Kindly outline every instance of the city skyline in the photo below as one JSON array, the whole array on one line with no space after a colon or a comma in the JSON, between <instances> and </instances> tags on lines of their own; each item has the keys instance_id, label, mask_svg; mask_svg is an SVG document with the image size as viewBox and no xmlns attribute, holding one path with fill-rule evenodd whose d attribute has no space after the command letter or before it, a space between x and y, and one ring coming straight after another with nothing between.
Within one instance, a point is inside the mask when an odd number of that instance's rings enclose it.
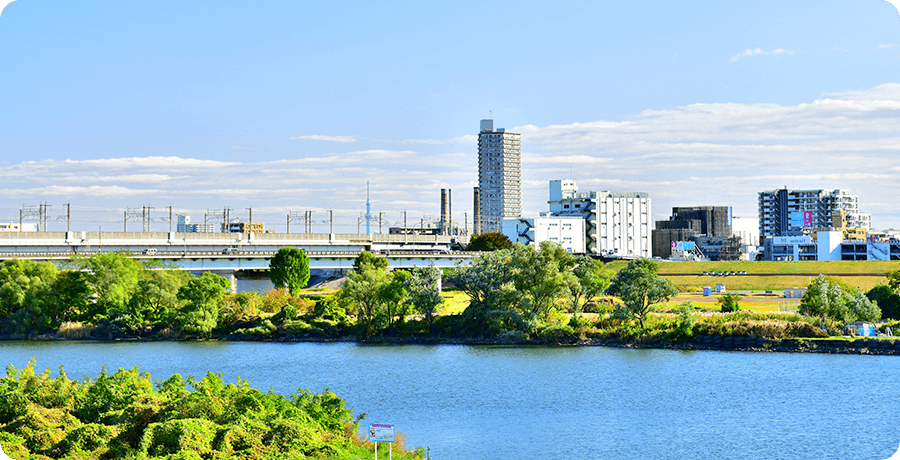
<instances>
[{"instance_id":1,"label":"city skyline","mask_svg":"<svg viewBox=\"0 0 900 460\"><path fill-rule=\"evenodd\" d=\"M504 15L478 14L480 3L463 3L451 10L413 3L381 8L366 4L302 5L266 0L250 7L237 2L156 2L152 8L143 5L17 0L0 10L0 84L4 89L0 106L0 220L13 221L21 206L48 202L58 211L68 201L75 208L175 207L176 211L231 208L275 216L310 208L350 215L365 212L365 182L371 181L373 211L438 216L441 187L454 190L454 219L472 221L472 188L478 184L476 121L486 118L522 136L522 215L530 216L546 210L549 180L573 178L585 189L650 193L656 222L677 206L732 206L736 216L756 217L757 192L779 188L848 190L859 197L859 209L872 214L874 228L900 227L900 196L897 121L900 110L900 13L883 0L844 2L758 2L751 6L689 2L679 5L603 5L522 3L491 6Z\"/></svg>"}]
</instances>

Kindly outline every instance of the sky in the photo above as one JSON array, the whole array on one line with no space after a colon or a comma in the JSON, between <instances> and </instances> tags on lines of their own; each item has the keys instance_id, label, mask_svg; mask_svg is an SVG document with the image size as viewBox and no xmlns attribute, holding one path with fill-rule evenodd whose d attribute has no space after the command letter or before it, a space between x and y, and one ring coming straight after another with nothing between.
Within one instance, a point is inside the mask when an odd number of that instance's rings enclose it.
<instances>
[{"instance_id":1,"label":"sky","mask_svg":"<svg viewBox=\"0 0 900 460\"><path fill-rule=\"evenodd\" d=\"M532 216L547 210L548 182L573 177L581 190L649 192L655 221L667 219L673 206L732 205L735 215L756 218L758 191L780 188L846 190L858 195L860 211L872 213L875 229L900 228L900 11L885 0L614 2L581 1L331 2L195 0L155 2L16 0L0 10L0 221L18 221L20 212L46 202L51 227L63 226L67 204L71 204L74 230L121 230L125 211L152 207L153 230L165 231L169 207L198 221L229 208L231 217L264 221L269 229L284 231L290 212L296 221L311 209L315 231L328 232L328 213L334 215L336 232L357 232L369 182L371 208L385 226L438 217L441 187L452 189L454 221L472 220L472 188L477 185L477 131L481 118L494 118L494 126L522 133L523 215Z\"/></svg>"}]
</instances>

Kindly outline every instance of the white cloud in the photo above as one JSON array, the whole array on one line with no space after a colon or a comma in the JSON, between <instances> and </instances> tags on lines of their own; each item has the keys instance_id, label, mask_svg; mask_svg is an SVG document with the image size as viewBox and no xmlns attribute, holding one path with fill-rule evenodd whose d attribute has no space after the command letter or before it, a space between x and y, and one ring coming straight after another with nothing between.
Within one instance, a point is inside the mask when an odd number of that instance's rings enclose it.
<instances>
[{"instance_id":1,"label":"white cloud","mask_svg":"<svg viewBox=\"0 0 900 460\"><path fill-rule=\"evenodd\" d=\"M874 49L891 49L895 48L900 47L900 44L880 44Z\"/></svg>"},{"instance_id":2,"label":"white cloud","mask_svg":"<svg viewBox=\"0 0 900 460\"><path fill-rule=\"evenodd\" d=\"M765 55L770 56L786 54L788 55L792 55L796 53L796 51L779 48L774 50L768 51L762 50L760 47L755 49L748 49L741 53L731 58L730 61L731 63L737 62L740 58L745 57L749 57L761 55Z\"/></svg>"},{"instance_id":3,"label":"white cloud","mask_svg":"<svg viewBox=\"0 0 900 460\"><path fill-rule=\"evenodd\" d=\"M16 0L0 0L0 15L2 15L2 12L8 4L9 4Z\"/></svg>"},{"instance_id":4,"label":"white cloud","mask_svg":"<svg viewBox=\"0 0 900 460\"><path fill-rule=\"evenodd\" d=\"M898 11L899 14L900 12L900 1L896 0L884 0L887 1L889 3L891 3Z\"/></svg>"},{"instance_id":5,"label":"white cloud","mask_svg":"<svg viewBox=\"0 0 900 460\"><path fill-rule=\"evenodd\" d=\"M312 140L333 142L344 143L353 143L358 141L354 136L339 136L317 135L304 135L302 136L292 137L289 139L296 140Z\"/></svg>"},{"instance_id":6,"label":"white cloud","mask_svg":"<svg viewBox=\"0 0 900 460\"><path fill-rule=\"evenodd\" d=\"M900 195L900 133L895 122L900 116L900 84L890 83L871 88L827 93L817 99L794 105L724 103L696 104L644 111L625 118L543 126L527 125L510 129L522 133L523 208L527 214L546 210L548 180L573 177L582 189L649 192L653 200L654 219L665 219L672 206L731 205L738 216L755 216L757 192L779 187L845 189L858 194L862 211L873 212L876 227L900 227L900 202L891 199ZM331 152L275 161L222 161L168 156L108 158L88 160L46 160L0 164L0 196L13 206L49 202L57 213L63 203L71 202L74 208L104 208L103 222L121 222L121 208L148 205L160 210L171 204L201 216L208 210L231 206L236 216L253 206L255 219L277 229L285 227L286 212L316 209L316 220L325 219L325 211L334 208L342 226L337 232L355 231L366 200L366 182L371 183L373 212L384 212L384 220L396 223L406 210L411 221L439 214L440 188L453 188L455 215L461 221L466 210L471 223L472 188L477 181L477 158L474 135L465 135L460 143L421 143L425 149L361 149L348 152ZM19 219L18 208L0 211L0 221Z\"/></svg>"}]
</instances>

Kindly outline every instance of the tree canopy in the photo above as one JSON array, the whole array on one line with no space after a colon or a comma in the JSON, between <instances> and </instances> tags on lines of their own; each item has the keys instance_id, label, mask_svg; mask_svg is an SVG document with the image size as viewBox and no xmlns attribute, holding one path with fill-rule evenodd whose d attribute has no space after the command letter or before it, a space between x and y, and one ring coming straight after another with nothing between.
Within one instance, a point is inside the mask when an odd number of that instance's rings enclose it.
<instances>
[{"instance_id":1,"label":"tree canopy","mask_svg":"<svg viewBox=\"0 0 900 460\"><path fill-rule=\"evenodd\" d=\"M677 294L677 290L669 279L657 277L658 265L650 260L644 258L631 261L625 268L619 271L606 291L609 294L620 298L625 306L625 312L627 316L638 319L640 326L644 330L644 320L650 311L653 304L667 300Z\"/></svg>"},{"instance_id":2,"label":"tree canopy","mask_svg":"<svg viewBox=\"0 0 900 460\"><path fill-rule=\"evenodd\" d=\"M293 247L282 247L270 260L270 278L273 284L277 287L287 289L291 295L297 295L301 289L305 288L310 279L309 259L303 250Z\"/></svg>"},{"instance_id":3,"label":"tree canopy","mask_svg":"<svg viewBox=\"0 0 900 460\"><path fill-rule=\"evenodd\" d=\"M498 232L488 232L476 236L472 238L466 248L467 251L492 251L512 248L513 244L505 234Z\"/></svg>"}]
</instances>

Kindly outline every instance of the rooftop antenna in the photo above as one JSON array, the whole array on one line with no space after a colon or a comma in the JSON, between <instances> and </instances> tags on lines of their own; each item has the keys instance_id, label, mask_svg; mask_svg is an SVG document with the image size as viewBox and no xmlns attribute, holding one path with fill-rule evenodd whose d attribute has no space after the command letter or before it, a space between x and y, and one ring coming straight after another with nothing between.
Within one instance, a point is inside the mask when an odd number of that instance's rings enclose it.
<instances>
[{"instance_id":1,"label":"rooftop antenna","mask_svg":"<svg viewBox=\"0 0 900 460\"><path fill-rule=\"evenodd\" d=\"M369 194L369 183L367 180L367 191L366 214L366 234L371 235L370 223L371 221L370 203Z\"/></svg>"}]
</instances>

